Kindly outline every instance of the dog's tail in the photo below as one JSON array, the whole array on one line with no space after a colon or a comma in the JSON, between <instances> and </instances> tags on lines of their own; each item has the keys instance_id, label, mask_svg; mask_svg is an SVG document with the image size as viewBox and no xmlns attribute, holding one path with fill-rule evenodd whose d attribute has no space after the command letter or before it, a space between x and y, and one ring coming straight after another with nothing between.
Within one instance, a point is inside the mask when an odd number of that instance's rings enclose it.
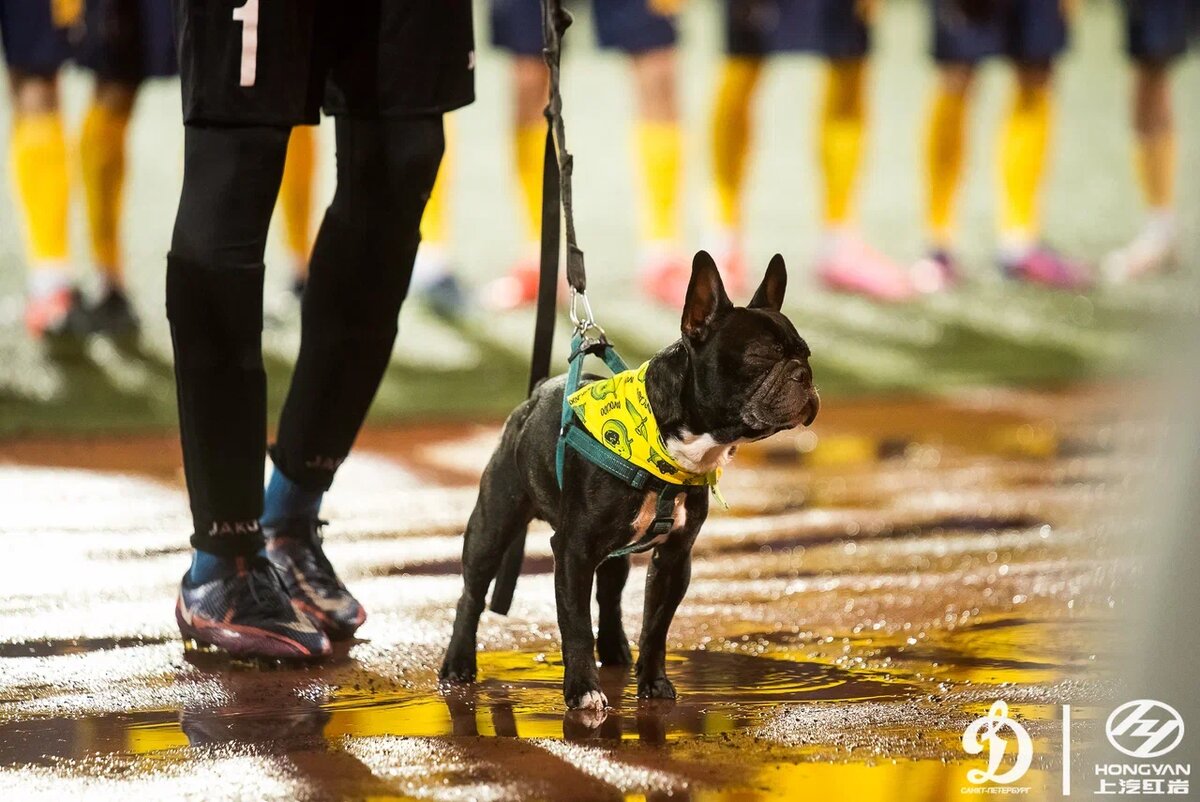
<instances>
[{"instance_id":1,"label":"dog's tail","mask_svg":"<svg viewBox=\"0 0 1200 802\"><path fill-rule=\"evenodd\" d=\"M516 584L521 571L524 558L526 535L522 532L510 545L504 554L496 577L493 586L490 607L492 611L502 615L507 615L511 605Z\"/></svg>"}]
</instances>

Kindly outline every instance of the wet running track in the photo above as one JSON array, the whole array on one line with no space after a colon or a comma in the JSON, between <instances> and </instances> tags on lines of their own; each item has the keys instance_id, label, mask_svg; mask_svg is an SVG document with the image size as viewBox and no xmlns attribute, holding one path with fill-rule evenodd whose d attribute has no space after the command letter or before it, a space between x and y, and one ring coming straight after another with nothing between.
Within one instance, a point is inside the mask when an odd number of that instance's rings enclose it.
<instances>
[{"instance_id":1,"label":"wet running track","mask_svg":"<svg viewBox=\"0 0 1200 802\"><path fill-rule=\"evenodd\" d=\"M672 629L670 670L681 695L677 703L640 703L626 671L601 672L613 708L595 719L564 711L547 529L534 529L511 617L486 613L480 627L480 683L441 693L435 678L459 590L460 534L498 427L487 425L368 431L326 502L328 552L371 616L359 636L325 664L308 668L231 664L210 654L185 654L173 627L173 595L187 561L187 516L176 447L171 437L0 442L0 788L5 799L497 799L889 800L962 798L966 771L986 761L963 753L961 731L999 698L1026 724L1036 745L1029 798L1058 798L1058 705L1070 701L1085 729L1101 712L1115 655L1103 638L1123 572L1101 524L1127 481L1140 430L1113 419L1117 393L1095 390L1040 394L982 390L929 401L828 404L814 431L779 437L739 454L722 487L733 509L714 513L698 543L692 585ZM636 558L625 601L630 636L639 629L645 558Z\"/></svg>"}]
</instances>

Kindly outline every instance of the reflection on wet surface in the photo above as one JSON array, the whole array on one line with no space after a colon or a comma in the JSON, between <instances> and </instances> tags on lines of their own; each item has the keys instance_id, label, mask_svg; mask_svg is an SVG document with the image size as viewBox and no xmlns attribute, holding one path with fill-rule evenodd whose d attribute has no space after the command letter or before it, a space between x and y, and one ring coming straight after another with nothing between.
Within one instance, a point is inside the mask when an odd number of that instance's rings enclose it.
<instances>
[{"instance_id":1,"label":"reflection on wet surface","mask_svg":"<svg viewBox=\"0 0 1200 802\"><path fill-rule=\"evenodd\" d=\"M438 466L449 451L461 471L481 467L490 443L479 433L366 437L378 449L351 460L329 500L329 554L372 614L360 636L319 667L233 665L211 654L182 652L170 616L187 518L183 494L159 465L140 477L94 464L24 466L17 445L0 449L0 494L23 500L0 534L0 588L0 785L22 797L174 798L191 793L217 798L626 799L959 799L970 763L959 742L963 727L1001 697L1026 724L1039 748L1027 783L1032 798L1057 798L1057 706L1069 701L1085 727L1104 697L1116 647L1104 640L1120 570L1090 518L1128 470L1128 438L1093 394L1064 404L1036 395L979 411L978 400L829 411L815 435L781 438L741 456L724 483L734 510L711 519L698 544L691 588L672 630L669 671L681 695L676 704L638 702L630 671L604 668L601 679L612 707L601 716L565 712L546 531L535 531L511 618L484 615L478 685L439 690L434 677L458 592L459 529L474 498L470 479ZM644 561L636 562L624 608L631 636L640 626ZM69 477L73 504L52 503Z\"/></svg>"}]
</instances>

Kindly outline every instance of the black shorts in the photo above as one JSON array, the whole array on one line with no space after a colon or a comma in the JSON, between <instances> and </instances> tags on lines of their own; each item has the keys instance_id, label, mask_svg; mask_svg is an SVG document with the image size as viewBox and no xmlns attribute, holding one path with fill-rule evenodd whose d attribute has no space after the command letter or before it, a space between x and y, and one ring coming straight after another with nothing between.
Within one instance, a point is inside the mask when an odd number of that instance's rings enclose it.
<instances>
[{"instance_id":1,"label":"black shorts","mask_svg":"<svg viewBox=\"0 0 1200 802\"><path fill-rule=\"evenodd\" d=\"M857 60L867 57L871 48L869 23L861 16L853 0L725 0L725 29L726 55L756 58L778 53L795 52L815 53L832 60Z\"/></svg>"},{"instance_id":2,"label":"black shorts","mask_svg":"<svg viewBox=\"0 0 1200 802\"><path fill-rule=\"evenodd\" d=\"M1125 0L1126 20L1126 49L1130 57L1139 63L1152 64L1166 64L1183 55L1196 37L1200 13L1200 5L1191 0Z\"/></svg>"},{"instance_id":3,"label":"black shorts","mask_svg":"<svg viewBox=\"0 0 1200 802\"><path fill-rule=\"evenodd\" d=\"M398 117L445 112L471 103L474 97L473 80L474 60L471 2L465 0L175 0L176 34L185 124L270 125L286 126L317 123L322 107L326 113L376 117Z\"/></svg>"},{"instance_id":4,"label":"black shorts","mask_svg":"<svg viewBox=\"0 0 1200 802\"><path fill-rule=\"evenodd\" d=\"M82 66L92 71L101 79L136 85L144 79L173 76L177 73L171 5L171 0L85 0L83 26L75 50L75 60Z\"/></svg>"}]
</instances>

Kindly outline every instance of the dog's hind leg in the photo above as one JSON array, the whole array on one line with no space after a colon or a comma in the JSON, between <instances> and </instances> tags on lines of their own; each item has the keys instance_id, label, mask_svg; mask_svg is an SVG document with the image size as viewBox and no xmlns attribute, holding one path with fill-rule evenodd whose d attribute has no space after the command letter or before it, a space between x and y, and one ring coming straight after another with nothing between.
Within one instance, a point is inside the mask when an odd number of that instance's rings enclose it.
<instances>
[{"instance_id":1,"label":"dog's hind leg","mask_svg":"<svg viewBox=\"0 0 1200 802\"><path fill-rule=\"evenodd\" d=\"M507 458L503 446L493 457L482 477L480 493L466 529L462 558L464 587L457 609L452 637L440 673L441 680L452 682L472 682L476 675L476 638L478 622L485 605L487 589L499 569L504 553L517 538L523 538L533 517L532 506L518 478L518 472L512 460Z\"/></svg>"},{"instance_id":2,"label":"dog's hind leg","mask_svg":"<svg viewBox=\"0 0 1200 802\"><path fill-rule=\"evenodd\" d=\"M601 563L596 573L597 588L596 597L599 609L597 642L597 653L602 666L626 666L632 663L631 649L622 624L621 596L630 571L630 556L623 557L607 559Z\"/></svg>"}]
</instances>

